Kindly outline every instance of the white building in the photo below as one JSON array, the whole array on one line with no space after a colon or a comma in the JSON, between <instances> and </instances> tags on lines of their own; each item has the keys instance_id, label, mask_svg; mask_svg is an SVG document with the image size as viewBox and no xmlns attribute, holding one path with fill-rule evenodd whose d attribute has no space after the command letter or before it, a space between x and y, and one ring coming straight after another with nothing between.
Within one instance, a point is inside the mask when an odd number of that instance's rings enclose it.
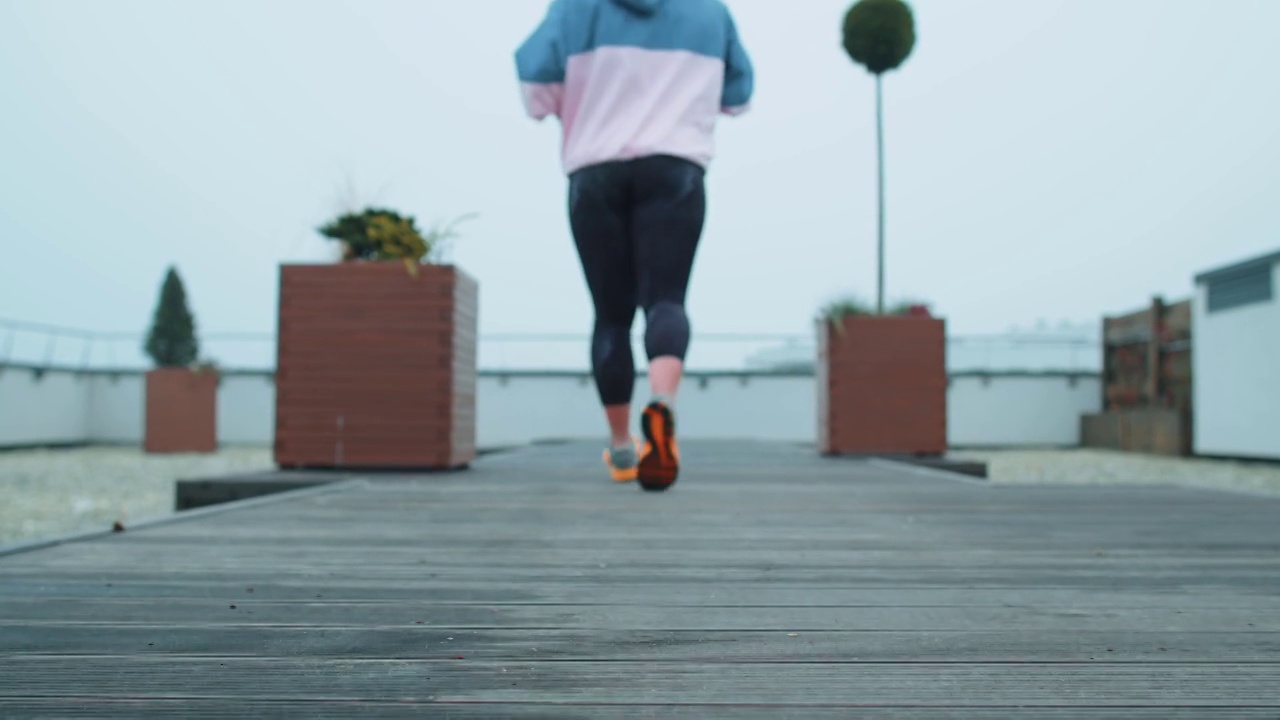
<instances>
[{"instance_id":1,"label":"white building","mask_svg":"<svg viewBox=\"0 0 1280 720\"><path fill-rule=\"evenodd\" d=\"M1280 460L1280 302L1275 289L1280 280L1280 251L1197 275L1197 290L1193 305L1193 451L1200 455Z\"/></svg>"}]
</instances>

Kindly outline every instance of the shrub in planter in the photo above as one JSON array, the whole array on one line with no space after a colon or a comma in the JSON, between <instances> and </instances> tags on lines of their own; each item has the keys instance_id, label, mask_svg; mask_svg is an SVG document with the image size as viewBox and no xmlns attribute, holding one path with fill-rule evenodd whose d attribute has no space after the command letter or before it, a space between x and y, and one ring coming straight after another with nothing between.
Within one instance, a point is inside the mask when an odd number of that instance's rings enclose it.
<instances>
[{"instance_id":1,"label":"shrub in planter","mask_svg":"<svg viewBox=\"0 0 1280 720\"><path fill-rule=\"evenodd\" d=\"M217 450L216 421L218 374L210 365L196 365L199 349L193 316L188 306L186 292L177 270L171 266L166 274L144 349L156 366L145 377L145 415L144 450L149 453L211 453Z\"/></svg>"},{"instance_id":2,"label":"shrub in planter","mask_svg":"<svg viewBox=\"0 0 1280 720\"><path fill-rule=\"evenodd\" d=\"M335 264L288 264L281 267L278 322L275 459L280 467L444 469L463 467L474 460L478 284L457 267L440 262L445 243L455 236L453 225L422 233L413 218L390 210L371 208L340 216L320 229L321 234L342 244L342 261Z\"/></svg>"},{"instance_id":3,"label":"shrub in planter","mask_svg":"<svg viewBox=\"0 0 1280 720\"><path fill-rule=\"evenodd\" d=\"M932 317L924 304L902 303L881 316L871 313L856 301L844 300L825 307L817 323L819 355L817 365L819 450L825 454L912 455L919 456L940 455L946 451L946 403L947 385L945 320Z\"/></svg>"}]
</instances>

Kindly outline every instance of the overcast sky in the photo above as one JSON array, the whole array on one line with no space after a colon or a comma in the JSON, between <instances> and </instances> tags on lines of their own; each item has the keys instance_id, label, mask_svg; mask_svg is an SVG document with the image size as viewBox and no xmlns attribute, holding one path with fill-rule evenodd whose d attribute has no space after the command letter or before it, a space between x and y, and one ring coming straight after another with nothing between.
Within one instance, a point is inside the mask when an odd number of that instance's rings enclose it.
<instances>
[{"instance_id":1,"label":"overcast sky","mask_svg":"<svg viewBox=\"0 0 1280 720\"><path fill-rule=\"evenodd\" d=\"M179 265L202 331L274 331L278 263L330 258L334 250L313 229L350 202L387 204L417 216L423 224L475 211L453 258L481 281L481 332L586 332L592 314L567 228L556 124L530 122L521 110L511 54L545 11L545 0L0 0L0 316L104 330L144 331L167 264ZM886 77L888 168L888 295L929 299L957 333L998 332L1041 319L1086 322L1144 305L1153 294L1185 298L1198 271L1280 248L1279 3L1273 0L914 0L919 44L904 69ZM729 0L758 73L753 114L720 123L717 157L709 175L710 215L689 301L696 331L808 332L815 309L835 294L875 295L874 81L845 57L838 38L844 0Z\"/></svg>"}]
</instances>

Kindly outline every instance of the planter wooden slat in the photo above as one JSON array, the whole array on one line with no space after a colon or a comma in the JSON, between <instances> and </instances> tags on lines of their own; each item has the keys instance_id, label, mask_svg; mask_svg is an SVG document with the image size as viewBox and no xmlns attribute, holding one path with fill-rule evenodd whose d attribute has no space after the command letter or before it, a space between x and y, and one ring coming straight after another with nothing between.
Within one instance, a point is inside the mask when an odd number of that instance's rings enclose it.
<instances>
[{"instance_id":1,"label":"planter wooden slat","mask_svg":"<svg viewBox=\"0 0 1280 720\"><path fill-rule=\"evenodd\" d=\"M402 401L405 394L428 395L448 394L451 389L447 386L395 388L390 390L380 390L364 391L368 394L356 395L361 389L356 383L349 384L351 392L343 393L330 391L306 393L293 392L282 394L281 398L289 404L291 412L313 411L331 413L334 409L334 403L343 403L342 409L348 414L364 411L371 411L386 415L395 412L414 412L418 414L447 416L447 413L433 406L421 409L416 409Z\"/></svg>"},{"instance_id":2,"label":"planter wooden slat","mask_svg":"<svg viewBox=\"0 0 1280 720\"><path fill-rule=\"evenodd\" d=\"M290 289L302 289L325 290L328 297L347 296L355 296L360 294L368 280L368 276L359 276L346 283L337 281L330 283L324 280L309 282L290 282L285 285ZM447 290L429 290L421 292L400 287L392 287L388 289L387 297L406 297L413 296L423 299L433 300L442 305L447 305L452 297Z\"/></svg>"},{"instance_id":3,"label":"planter wooden slat","mask_svg":"<svg viewBox=\"0 0 1280 720\"><path fill-rule=\"evenodd\" d=\"M322 334L330 336L344 336L351 339L361 336L379 338L402 334L427 333L447 331L453 326L453 317L425 318L402 318L397 321L381 321L377 319L376 313L350 318L340 322L325 317L326 313L317 313L312 316L306 317L299 315L293 316L284 327L287 331L303 334Z\"/></svg>"},{"instance_id":4,"label":"planter wooden slat","mask_svg":"<svg viewBox=\"0 0 1280 720\"><path fill-rule=\"evenodd\" d=\"M345 394L304 395L286 394L281 396L281 400L288 405L290 413L322 413L335 419L344 415L350 416L362 413L371 413L389 417L404 415L449 417L449 412L433 407L419 409L405 403L402 397L407 394L422 395L447 395L450 391L448 387L426 388L417 388L391 393L384 393L369 397L357 397L358 387L352 386L353 392ZM341 402L340 412L335 406Z\"/></svg>"},{"instance_id":5,"label":"planter wooden slat","mask_svg":"<svg viewBox=\"0 0 1280 720\"><path fill-rule=\"evenodd\" d=\"M288 278L283 286L292 289L313 289L324 290L331 295L336 294L360 295L367 286L370 277L386 277L385 271L379 266L384 263L368 263L348 264L344 266L352 271L349 278ZM412 295L422 298L447 301L452 297L447 289L429 289L424 291L410 290L403 287L390 287L387 297ZM402 266L400 274L407 279L412 279ZM422 277L431 273L421 273Z\"/></svg>"},{"instance_id":6,"label":"planter wooden slat","mask_svg":"<svg viewBox=\"0 0 1280 720\"><path fill-rule=\"evenodd\" d=\"M472 278L452 266L424 266L415 280L399 262L326 265L288 265L281 267L275 456L279 466L297 468L377 467L415 469L443 469L464 466L475 458L475 404L478 286Z\"/></svg>"},{"instance_id":7,"label":"planter wooden slat","mask_svg":"<svg viewBox=\"0 0 1280 720\"><path fill-rule=\"evenodd\" d=\"M327 320L335 323L335 327L342 327L342 322L354 329L368 327L361 324L363 320L377 317L380 308L370 308L348 314L344 309L354 302L361 302L360 296L346 296L326 296L324 302L308 303L304 306L288 302L283 306L290 310L289 323L294 324ZM444 325L452 323L453 315L446 302L433 302L428 306L420 306L420 313L413 316L399 317L381 322L378 326L393 332L397 326ZM387 304L414 303L412 295L405 294L398 297L387 297L382 300ZM287 291L296 292L322 292L314 289L295 288ZM331 312L343 312L342 320L335 320Z\"/></svg>"},{"instance_id":8,"label":"planter wooden slat","mask_svg":"<svg viewBox=\"0 0 1280 720\"><path fill-rule=\"evenodd\" d=\"M312 412L293 415L281 421L278 426L300 434L314 434L356 436L363 434L388 437L395 436L412 437L416 435L441 430L449 430L452 426L452 415L442 417L437 415L402 413L376 413L370 412L348 413L335 418L329 413Z\"/></svg>"},{"instance_id":9,"label":"planter wooden slat","mask_svg":"<svg viewBox=\"0 0 1280 720\"><path fill-rule=\"evenodd\" d=\"M161 368L147 372L145 380L145 417L144 452L157 454L172 453L211 453L217 450L217 434L216 429L218 376L210 372L198 372L185 368Z\"/></svg>"},{"instance_id":10,"label":"planter wooden slat","mask_svg":"<svg viewBox=\"0 0 1280 720\"><path fill-rule=\"evenodd\" d=\"M818 399L819 447L824 454L939 455L946 452L946 397L947 391L945 321L928 317L877 317L859 316L844 319L842 333L835 330L828 321L819 324Z\"/></svg>"},{"instance_id":11,"label":"planter wooden slat","mask_svg":"<svg viewBox=\"0 0 1280 720\"><path fill-rule=\"evenodd\" d=\"M386 388L433 385L430 379L416 380L403 379L405 375L422 370L450 370L454 365L452 358L427 358L417 361L408 360L404 353L393 356L366 355L344 353L334 355L327 359L308 359L306 365L290 369L278 374L277 378L306 378L321 374L326 378L335 381L349 380L368 383L369 387L377 387L379 383ZM363 365L367 370L360 371L355 368L348 369L342 375L326 372L323 364L327 362L346 362ZM375 377L369 369L377 366L379 375ZM412 353L412 349L406 349L405 353Z\"/></svg>"}]
</instances>

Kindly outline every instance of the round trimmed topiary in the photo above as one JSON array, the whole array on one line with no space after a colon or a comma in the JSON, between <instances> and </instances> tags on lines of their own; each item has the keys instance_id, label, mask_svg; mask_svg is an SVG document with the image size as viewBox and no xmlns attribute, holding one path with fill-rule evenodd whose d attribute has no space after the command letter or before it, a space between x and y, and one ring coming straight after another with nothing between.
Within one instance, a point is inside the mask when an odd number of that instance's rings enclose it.
<instances>
[{"instance_id":1,"label":"round trimmed topiary","mask_svg":"<svg viewBox=\"0 0 1280 720\"><path fill-rule=\"evenodd\" d=\"M864 66L875 78L876 100L879 207L878 246L877 314L884 314L885 237L884 148L882 82L883 74L901 66L911 54L916 42L914 18L912 11L904 0L858 0L846 13L843 24L843 46L853 61Z\"/></svg>"},{"instance_id":2,"label":"round trimmed topiary","mask_svg":"<svg viewBox=\"0 0 1280 720\"><path fill-rule=\"evenodd\" d=\"M904 63L913 50L916 41L914 18L911 8L902 0L859 0L846 13L843 25L843 47L853 61L866 67L871 74L878 75L896 69Z\"/></svg>"}]
</instances>

